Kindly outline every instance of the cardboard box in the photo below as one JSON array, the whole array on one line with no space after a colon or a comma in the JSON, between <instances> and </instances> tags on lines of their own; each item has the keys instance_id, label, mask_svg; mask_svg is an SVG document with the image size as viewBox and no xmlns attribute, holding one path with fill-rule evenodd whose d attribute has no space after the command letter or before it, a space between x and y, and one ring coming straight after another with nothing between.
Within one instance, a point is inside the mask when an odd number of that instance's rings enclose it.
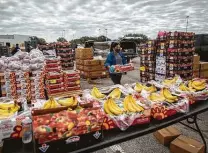
<instances>
[{"instance_id":1,"label":"cardboard box","mask_svg":"<svg viewBox=\"0 0 208 153\"><path fill-rule=\"evenodd\" d=\"M199 71L200 73L199 69L197 70L193 70L193 78L195 78L199 77L200 74Z\"/></svg>"},{"instance_id":2,"label":"cardboard box","mask_svg":"<svg viewBox=\"0 0 208 153\"><path fill-rule=\"evenodd\" d=\"M83 70L88 72L99 71L107 69L105 67L100 65L95 65L97 66L85 66L84 65ZM82 69L81 68L81 70L82 70Z\"/></svg>"},{"instance_id":3,"label":"cardboard box","mask_svg":"<svg viewBox=\"0 0 208 153\"><path fill-rule=\"evenodd\" d=\"M194 55L193 58L193 64L199 64L200 62L200 56L198 55Z\"/></svg>"},{"instance_id":4,"label":"cardboard box","mask_svg":"<svg viewBox=\"0 0 208 153\"><path fill-rule=\"evenodd\" d=\"M109 75L110 74L106 71L97 71L93 72L83 72L83 76L89 78L94 78L101 77L105 77Z\"/></svg>"},{"instance_id":5,"label":"cardboard box","mask_svg":"<svg viewBox=\"0 0 208 153\"><path fill-rule=\"evenodd\" d=\"M78 48L80 49L76 49L75 54L75 58L78 59L83 59L81 60L89 59L93 59L93 52L91 48Z\"/></svg>"},{"instance_id":6,"label":"cardboard box","mask_svg":"<svg viewBox=\"0 0 208 153\"><path fill-rule=\"evenodd\" d=\"M199 70L200 68L200 64L193 64L193 70Z\"/></svg>"},{"instance_id":7,"label":"cardboard box","mask_svg":"<svg viewBox=\"0 0 208 153\"><path fill-rule=\"evenodd\" d=\"M200 62L200 77L203 78L208 78L208 62Z\"/></svg>"},{"instance_id":8,"label":"cardboard box","mask_svg":"<svg viewBox=\"0 0 208 153\"><path fill-rule=\"evenodd\" d=\"M200 62L200 69L203 70L208 70L208 62Z\"/></svg>"},{"instance_id":9,"label":"cardboard box","mask_svg":"<svg viewBox=\"0 0 208 153\"><path fill-rule=\"evenodd\" d=\"M166 128L164 128L153 133L156 138L160 143L164 145L168 145L175 139L182 134L181 133L178 129L177 129L171 126L170 126Z\"/></svg>"},{"instance_id":10,"label":"cardboard box","mask_svg":"<svg viewBox=\"0 0 208 153\"><path fill-rule=\"evenodd\" d=\"M186 137L182 135L180 136L173 141L171 142L170 147L170 152L173 153L205 153L205 148L204 144L202 144L199 142L193 139Z\"/></svg>"},{"instance_id":11,"label":"cardboard box","mask_svg":"<svg viewBox=\"0 0 208 153\"><path fill-rule=\"evenodd\" d=\"M107 59L102 59L104 60L100 60L100 65L104 65L106 60Z\"/></svg>"},{"instance_id":12,"label":"cardboard box","mask_svg":"<svg viewBox=\"0 0 208 153\"><path fill-rule=\"evenodd\" d=\"M100 65L100 60L97 60L94 59L90 60L84 60L84 65L87 66L91 66Z\"/></svg>"}]
</instances>

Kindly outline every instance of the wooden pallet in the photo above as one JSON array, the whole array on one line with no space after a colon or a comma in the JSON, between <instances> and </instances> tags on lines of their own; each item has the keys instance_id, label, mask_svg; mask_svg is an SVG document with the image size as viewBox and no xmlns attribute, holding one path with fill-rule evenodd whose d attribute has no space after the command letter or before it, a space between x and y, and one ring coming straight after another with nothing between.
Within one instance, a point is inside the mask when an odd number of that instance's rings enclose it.
<instances>
[{"instance_id":1,"label":"wooden pallet","mask_svg":"<svg viewBox=\"0 0 208 153\"><path fill-rule=\"evenodd\" d=\"M57 98L66 97L70 97L76 95L77 95L81 96L82 94L82 90L76 90L72 91L64 92L61 93L51 94L47 96L52 97L50 96Z\"/></svg>"}]
</instances>

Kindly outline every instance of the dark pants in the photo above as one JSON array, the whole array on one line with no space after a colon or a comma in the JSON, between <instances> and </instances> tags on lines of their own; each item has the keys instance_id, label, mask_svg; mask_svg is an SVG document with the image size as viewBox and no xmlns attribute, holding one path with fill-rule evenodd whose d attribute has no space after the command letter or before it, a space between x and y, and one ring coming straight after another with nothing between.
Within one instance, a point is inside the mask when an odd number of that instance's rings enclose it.
<instances>
[{"instance_id":1,"label":"dark pants","mask_svg":"<svg viewBox=\"0 0 208 153\"><path fill-rule=\"evenodd\" d=\"M122 74L110 74L111 80L112 80L114 84L121 84L121 82Z\"/></svg>"}]
</instances>

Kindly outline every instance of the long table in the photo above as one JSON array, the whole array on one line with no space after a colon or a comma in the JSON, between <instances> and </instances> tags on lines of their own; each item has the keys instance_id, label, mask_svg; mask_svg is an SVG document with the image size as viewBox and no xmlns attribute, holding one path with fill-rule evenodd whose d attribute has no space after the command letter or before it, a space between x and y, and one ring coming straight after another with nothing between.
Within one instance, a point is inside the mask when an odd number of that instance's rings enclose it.
<instances>
[{"instance_id":1,"label":"long table","mask_svg":"<svg viewBox=\"0 0 208 153\"><path fill-rule=\"evenodd\" d=\"M136 138L153 132L158 130L169 126L178 123L184 124L182 125L190 127L189 126L188 124L195 124L196 128L196 129L191 128L199 133L205 146L205 148L207 151L206 142L200 129L197 122L197 115L206 111L208 111L208 101L200 101L190 107L190 111L188 113L184 114L177 114L164 120L160 121L158 121L152 120L151 123L145 126L136 126L130 127L125 131L121 131L117 129L108 131L104 131L104 137L102 141L98 143L94 144L90 144L79 149L75 151L72 152L75 153L86 153L91 152L108 147L112 145L116 144ZM11 153L33 153L33 150L32 150L25 152L21 147L20 149L13 152ZM5 151L7 150L7 146L9 147L11 146L10 142L5 141L4 146ZM187 120L187 123L182 122L180 121L185 121L183 120Z\"/></svg>"}]
</instances>

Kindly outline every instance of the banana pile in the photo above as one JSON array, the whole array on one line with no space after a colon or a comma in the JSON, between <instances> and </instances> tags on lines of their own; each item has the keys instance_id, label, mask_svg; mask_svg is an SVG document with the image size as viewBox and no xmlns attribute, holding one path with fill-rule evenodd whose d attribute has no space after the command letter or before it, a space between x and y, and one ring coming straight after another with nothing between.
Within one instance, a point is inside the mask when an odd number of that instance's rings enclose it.
<instances>
[{"instance_id":1,"label":"banana pile","mask_svg":"<svg viewBox=\"0 0 208 153\"><path fill-rule=\"evenodd\" d=\"M179 89L182 91L193 92L197 91L191 87L187 87L184 83L181 83L179 86Z\"/></svg>"},{"instance_id":2,"label":"banana pile","mask_svg":"<svg viewBox=\"0 0 208 153\"><path fill-rule=\"evenodd\" d=\"M194 89L197 91L200 91L205 89L206 87L206 81L204 80L191 80L193 81L189 81L188 86L189 88Z\"/></svg>"},{"instance_id":3,"label":"banana pile","mask_svg":"<svg viewBox=\"0 0 208 153\"><path fill-rule=\"evenodd\" d=\"M123 109L120 108L115 102L112 98L109 98L105 101L104 106L104 110L106 114L111 115L118 116L124 113Z\"/></svg>"},{"instance_id":4,"label":"banana pile","mask_svg":"<svg viewBox=\"0 0 208 153\"><path fill-rule=\"evenodd\" d=\"M72 97L68 98L64 98L57 100L58 104L62 105L60 106L71 107L76 107L78 104L78 102L76 98L75 97Z\"/></svg>"},{"instance_id":5,"label":"banana pile","mask_svg":"<svg viewBox=\"0 0 208 153\"><path fill-rule=\"evenodd\" d=\"M168 85L168 86L176 83L176 82L178 78L177 76L172 79L166 79L161 83L164 85Z\"/></svg>"},{"instance_id":6,"label":"banana pile","mask_svg":"<svg viewBox=\"0 0 208 153\"><path fill-rule=\"evenodd\" d=\"M137 104L135 100L132 95L127 95L124 100L123 103L124 109L126 112L137 113L135 112L140 112L144 110L144 108Z\"/></svg>"},{"instance_id":7,"label":"banana pile","mask_svg":"<svg viewBox=\"0 0 208 153\"><path fill-rule=\"evenodd\" d=\"M170 103L177 102L178 101L178 97L171 94L171 93L167 88L163 88L161 91L161 95L166 99L164 100Z\"/></svg>"},{"instance_id":8,"label":"banana pile","mask_svg":"<svg viewBox=\"0 0 208 153\"><path fill-rule=\"evenodd\" d=\"M121 90L119 88L115 88L109 95L109 97L112 97L114 99L120 99L121 95Z\"/></svg>"},{"instance_id":9,"label":"banana pile","mask_svg":"<svg viewBox=\"0 0 208 153\"><path fill-rule=\"evenodd\" d=\"M20 108L17 104L11 103L13 104L9 103L0 103L0 119L6 118L12 115L17 112Z\"/></svg>"},{"instance_id":10,"label":"banana pile","mask_svg":"<svg viewBox=\"0 0 208 153\"><path fill-rule=\"evenodd\" d=\"M101 93L98 89L99 88L93 87L92 92L91 90L91 94L94 98L101 99L105 98L105 95Z\"/></svg>"},{"instance_id":11,"label":"banana pile","mask_svg":"<svg viewBox=\"0 0 208 153\"><path fill-rule=\"evenodd\" d=\"M50 99L44 103L43 109L47 109L56 108L58 107L58 105L54 98L50 97L52 98L48 98Z\"/></svg>"},{"instance_id":12,"label":"banana pile","mask_svg":"<svg viewBox=\"0 0 208 153\"><path fill-rule=\"evenodd\" d=\"M140 93L142 91L143 87L143 85L139 83L136 83L135 87L134 88L135 91Z\"/></svg>"},{"instance_id":13,"label":"banana pile","mask_svg":"<svg viewBox=\"0 0 208 153\"><path fill-rule=\"evenodd\" d=\"M143 86L143 89L150 93L156 92L157 90L155 86L153 85L149 86L150 87L146 86Z\"/></svg>"},{"instance_id":14,"label":"banana pile","mask_svg":"<svg viewBox=\"0 0 208 153\"><path fill-rule=\"evenodd\" d=\"M140 84L141 83L136 83L135 87L134 88L135 91L138 92L142 92L140 91L145 90L150 93L155 92L157 91L156 87L154 85L148 86L150 87Z\"/></svg>"},{"instance_id":15,"label":"banana pile","mask_svg":"<svg viewBox=\"0 0 208 153\"><path fill-rule=\"evenodd\" d=\"M165 96L164 98L163 94L153 93L151 93L148 97L149 100L155 102L164 102L165 100Z\"/></svg>"}]
</instances>

